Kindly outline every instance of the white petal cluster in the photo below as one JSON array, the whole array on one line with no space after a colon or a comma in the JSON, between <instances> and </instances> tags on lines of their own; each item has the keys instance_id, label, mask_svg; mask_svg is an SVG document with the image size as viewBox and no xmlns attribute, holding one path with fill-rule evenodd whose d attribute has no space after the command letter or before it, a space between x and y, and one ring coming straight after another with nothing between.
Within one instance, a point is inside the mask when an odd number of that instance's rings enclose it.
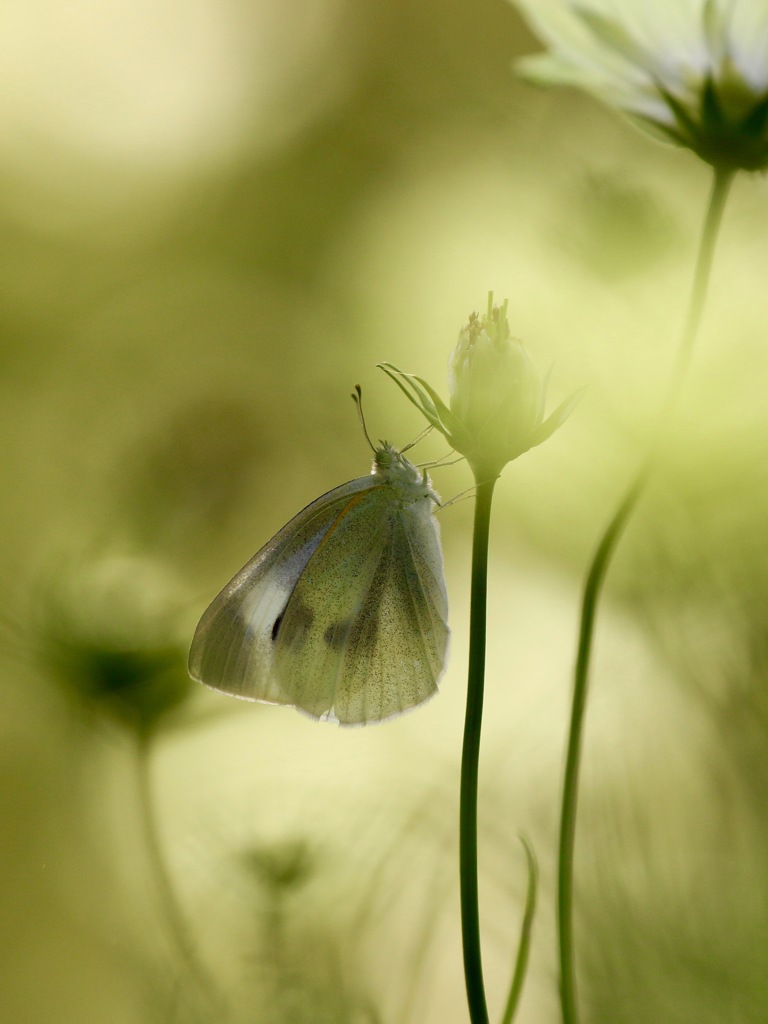
<instances>
[{"instance_id":1,"label":"white petal cluster","mask_svg":"<svg viewBox=\"0 0 768 1024\"><path fill-rule=\"evenodd\" d=\"M549 48L548 52L524 59L520 71L540 84L565 84L580 87L638 119L646 128L692 150L715 167L755 170L768 164L768 0L537 0L513 0Z\"/></svg>"}]
</instances>

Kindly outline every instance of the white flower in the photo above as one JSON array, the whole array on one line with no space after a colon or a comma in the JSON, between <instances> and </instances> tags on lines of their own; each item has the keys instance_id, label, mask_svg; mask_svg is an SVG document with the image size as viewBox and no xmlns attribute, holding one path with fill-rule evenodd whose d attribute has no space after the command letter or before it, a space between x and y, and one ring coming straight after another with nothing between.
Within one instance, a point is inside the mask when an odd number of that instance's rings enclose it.
<instances>
[{"instance_id":1,"label":"white flower","mask_svg":"<svg viewBox=\"0 0 768 1024\"><path fill-rule=\"evenodd\" d=\"M515 0L536 32L549 44L549 52L522 60L520 67L525 76L543 84L562 84L580 87L630 115L651 132L692 150L715 168L755 170L768 166L768 0L583 0Z\"/></svg>"}]
</instances>

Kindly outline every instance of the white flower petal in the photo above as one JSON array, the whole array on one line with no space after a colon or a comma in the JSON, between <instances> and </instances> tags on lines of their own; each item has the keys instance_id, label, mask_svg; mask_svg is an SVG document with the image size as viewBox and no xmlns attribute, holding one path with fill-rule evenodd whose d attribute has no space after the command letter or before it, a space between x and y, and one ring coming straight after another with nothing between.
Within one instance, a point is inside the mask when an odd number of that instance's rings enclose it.
<instances>
[{"instance_id":1,"label":"white flower petal","mask_svg":"<svg viewBox=\"0 0 768 1024\"><path fill-rule=\"evenodd\" d=\"M635 115L672 126L675 122L667 105L660 97L650 79L643 83L626 76L622 79L617 75L607 75L585 64L578 66L552 54L544 54L521 59L517 66L521 74L530 81L543 85L567 85L582 89L598 98Z\"/></svg>"},{"instance_id":2,"label":"white flower petal","mask_svg":"<svg viewBox=\"0 0 768 1024\"><path fill-rule=\"evenodd\" d=\"M730 51L733 62L746 82L759 92L768 89L768 2L764 0L743 0L731 4L732 9L729 25Z\"/></svg>"},{"instance_id":3,"label":"white flower petal","mask_svg":"<svg viewBox=\"0 0 768 1024\"><path fill-rule=\"evenodd\" d=\"M685 135L685 143L708 162L754 170L768 163L768 132L760 136L759 107L768 92L768 0L514 0L549 46L549 52L526 60L523 67L527 76L541 82L575 85L621 109L664 127L675 127Z\"/></svg>"}]
</instances>

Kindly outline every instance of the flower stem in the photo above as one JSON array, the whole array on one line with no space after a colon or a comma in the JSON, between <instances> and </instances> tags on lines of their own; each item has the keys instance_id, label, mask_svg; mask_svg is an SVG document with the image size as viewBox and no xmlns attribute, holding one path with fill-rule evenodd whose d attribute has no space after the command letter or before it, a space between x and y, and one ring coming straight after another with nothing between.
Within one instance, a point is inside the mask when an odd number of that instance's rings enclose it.
<instances>
[{"instance_id":1,"label":"flower stem","mask_svg":"<svg viewBox=\"0 0 768 1024\"><path fill-rule=\"evenodd\" d=\"M479 920L477 856L477 809L478 771L485 673L487 582L489 532L492 498L496 479L491 478L477 484L474 520L471 583L468 689L461 768L459 861L462 934L465 980L471 1024L488 1024L488 1014L483 980Z\"/></svg>"},{"instance_id":2,"label":"flower stem","mask_svg":"<svg viewBox=\"0 0 768 1024\"><path fill-rule=\"evenodd\" d=\"M512 1024L521 996L530 954L532 931L537 899L538 867L533 849L527 839L521 836L527 862L528 876L528 885L520 938L513 977L501 1024Z\"/></svg>"},{"instance_id":3,"label":"flower stem","mask_svg":"<svg viewBox=\"0 0 768 1024\"><path fill-rule=\"evenodd\" d=\"M191 981L191 987L208 1003L221 1010L221 998L212 979L200 960L194 944L190 937L167 867L157 826L152 789L150 754L152 743L151 731L143 731L139 734L137 748L137 770L140 810L150 864L154 877L156 893L167 927L169 936L174 945Z\"/></svg>"},{"instance_id":4,"label":"flower stem","mask_svg":"<svg viewBox=\"0 0 768 1024\"><path fill-rule=\"evenodd\" d=\"M647 455L602 536L587 573L583 593L570 723L562 795L558 859L558 921L561 1013L563 1024L578 1024L573 931L573 874L578 788L583 732L594 631L600 594L615 548L644 488L655 461L665 428L673 415L697 335L708 287L716 241L733 174L727 170L715 169L700 241L686 318L657 423Z\"/></svg>"}]
</instances>

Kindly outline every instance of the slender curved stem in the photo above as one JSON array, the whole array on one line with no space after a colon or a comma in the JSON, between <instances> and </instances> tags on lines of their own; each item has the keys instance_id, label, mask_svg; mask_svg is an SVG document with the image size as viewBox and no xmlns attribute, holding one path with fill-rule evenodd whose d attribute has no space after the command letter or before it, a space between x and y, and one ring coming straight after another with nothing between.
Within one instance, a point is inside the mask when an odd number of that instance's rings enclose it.
<instances>
[{"instance_id":1,"label":"slender curved stem","mask_svg":"<svg viewBox=\"0 0 768 1024\"><path fill-rule=\"evenodd\" d=\"M715 169L700 241L686 318L648 454L604 532L595 552L586 577L583 594L570 723L562 795L558 859L558 921L561 1013L563 1024L578 1024L578 1011L573 940L573 870L578 789L582 742L595 623L601 590L615 548L644 488L663 439L664 431L673 415L697 335L705 301L719 228L733 175L731 171Z\"/></svg>"},{"instance_id":2,"label":"slender curved stem","mask_svg":"<svg viewBox=\"0 0 768 1024\"><path fill-rule=\"evenodd\" d=\"M152 734L142 730L138 735L137 756L137 769L140 810L150 864L154 877L156 892L169 934L198 993L221 1009L221 996L208 972L202 964L191 938L174 890L163 852L157 825L152 792L151 759Z\"/></svg>"},{"instance_id":3,"label":"slender curved stem","mask_svg":"<svg viewBox=\"0 0 768 1024\"><path fill-rule=\"evenodd\" d=\"M465 981L471 1024L489 1024L483 978L480 939L477 858L477 812L478 770L484 689L486 637L487 577L490 517L495 478L477 484L474 520L471 585L468 687L461 770L460 803L460 887L462 934Z\"/></svg>"},{"instance_id":4,"label":"slender curved stem","mask_svg":"<svg viewBox=\"0 0 768 1024\"><path fill-rule=\"evenodd\" d=\"M520 837L525 852L528 874L528 882L525 908L522 921L520 938L514 971L506 1006L502 1018L501 1024L512 1024L519 1002L527 969L530 952L533 923L536 909L538 880L538 866L533 849L525 836Z\"/></svg>"}]
</instances>

